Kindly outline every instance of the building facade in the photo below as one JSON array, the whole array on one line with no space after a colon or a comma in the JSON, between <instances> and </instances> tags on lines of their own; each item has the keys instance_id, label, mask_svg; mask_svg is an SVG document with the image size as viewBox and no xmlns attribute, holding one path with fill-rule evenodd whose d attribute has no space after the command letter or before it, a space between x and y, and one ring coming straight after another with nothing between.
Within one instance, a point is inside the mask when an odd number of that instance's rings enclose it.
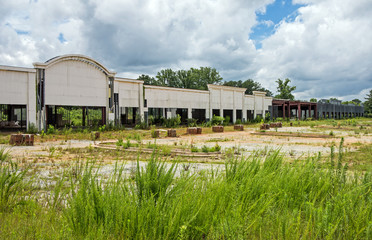
<instances>
[{"instance_id":1,"label":"building facade","mask_svg":"<svg viewBox=\"0 0 372 240\"><path fill-rule=\"evenodd\" d=\"M343 103L339 100L332 100L322 99L317 102L318 108L318 114L319 118L323 118L324 119L328 118L339 119L345 118L362 117L364 116L364 108L363 104L362 104L358 106L350 103L346 104L341 104Z\"/></svg>"},{"instance_id":2,"label":"building facade","mask_svg":"<svg viewBox=\"0 0 372 240\"><path fill-rule=\"evenodd\" d=\"M273 98L265 96L266 93L257 91L250 95L245 95L245 89L218 85L208 85L208 90L198 90L164 87L144 85L143 81L119 77L96 60L82 55L63 55L51 59L43 63L34 63L34 68L28 68L0 66L0 129L13 129L35 127L40 130L45 130L50 124L56 127L73 126L84 126L101 125L112 122L118 125L130 125L139 120L146 121L151 116L155 118L171 118L179 114L184 122L189 118L195 118L200 122L209 121L214 115L228 117L233 122L239 119L244 121L264 115L270 111Z\"/></svg>"}]
</instances>

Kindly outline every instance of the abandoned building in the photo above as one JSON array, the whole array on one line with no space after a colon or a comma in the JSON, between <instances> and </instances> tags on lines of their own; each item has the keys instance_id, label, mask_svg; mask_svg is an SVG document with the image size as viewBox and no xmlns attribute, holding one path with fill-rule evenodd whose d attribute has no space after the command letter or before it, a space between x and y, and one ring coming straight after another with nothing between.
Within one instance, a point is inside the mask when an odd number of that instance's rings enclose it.
<instances>
[{"instance_id":1,"label":"abandoned building","mask_svg":"<svg viewBox=\"0 0 372 240\"><path fill-rule=\"evenodd\" d=\"M317 102L296 101L292 100L278 99L273 99L272 103L272 107L270 112L272 113L271 117L274 119L278 118L313 119L326 119L330 118L337 119L359 117L364 117L364 108L362 103L360 106L348 103L348 105L342 104L340 100L329 100L323 99Z\"/></svg>"},{"instance_id":2,"label":"abandoned building","mask_svg":"<svg viewBox=\"0 0 372 240\"><path fill-rule=\"evenodd\" d=\"M342 118L363 116L363 106L344 105L339 101L333 101L321 100L317 103L276 99L265 96L266 92L254 91L252 96L244 94L246 89L233 87L209 84L207 90L199 90L146 85L140 80L117 77L115 72L109 70L97 61L89 57L81 55L63 55L51 59L43 63L34 63L34 68L0 66L0 130L5 129L13 130L24 129L34 126L40 130L45 130L50 125L60 128L67 126L95 126L102 125L112 122L117 125L133 125L140 120L147 122L150 117L155 120L163 118L171 118L180 115L182 122L186 122L190 117L200 122L209 121L214 115L218 116L229 117L231 122L252 120L259 116L264 117L269 111L272 118L296 118L300 119L311 118Z\"/></svg>"},{"instance_id":3,"label":"abandoned building","mask_svg":"<svg viewBox=\"0 0 372 240\"><path fill-rule=\"evenodd\" d=\"M284 118L282 119L289 118L306 119L310 118L317 119L318 117L317 107L317 103L300 101L287 100L283 99L273 99L272 103L271 116L273 118Z\"/></svg>"},{"instance_id":4,"label":"abandoned building","mask_svg":"<svg viewBox=\"0 0 372 240\"><path fill-rule=\"evenodd\" d=\"M364 108L362 103L360 106L352 104L353 103L344 104L339 100L330 100L322 99L317 103L318 107L318 114L319 118L331 118L338 119L347 118L360 117L364 116Z\"/></svg>"},{"instance_id":5,"label":"abandoned building","mask_svg":"<svg viewBox=\"0 0 372 240\"><path fill-rule=\"evenodd\" d=\"M90 126L106 124L111 121L118 125L132 125L140 118L146 122L150 115L154 118L171 118L179 114L183 122L189 118L194 118L200 122L207 121L215 115L224 117L229 116L232 123L239 119L243 121L262 116L269 112L273 98L265 96L265 92L254 91L252 95L245 95L245 88L239 88L215 85L208 85L208 90L199 90L152 86L144 85L143 81L118 77L111 71L97 61L89 57L81 55L63 55L51 59L43 63L34 63L34 68L0 66L0 129L25 129L33 125L39 130L46 129L49 124L59 128L66 126Z\"/></svg>"}]
</instances>

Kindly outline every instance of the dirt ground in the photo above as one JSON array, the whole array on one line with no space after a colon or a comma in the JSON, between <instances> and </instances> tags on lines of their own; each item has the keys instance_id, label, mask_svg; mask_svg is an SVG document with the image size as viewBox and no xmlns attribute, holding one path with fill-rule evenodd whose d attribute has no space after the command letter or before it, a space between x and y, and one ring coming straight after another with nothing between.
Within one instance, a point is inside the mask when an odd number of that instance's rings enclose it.
<instances>
[{"instance_id":1,"label":"dirt ground","mask_svg":"<svg viewBox=\"0 0 372 240\"><path fill-rule=\"evenodd\" d=\"M330 130L318 129L313 129L309 127L285 127L281 128L268 130L264 133L277 132L286 132L294 134L291 137L256 135L255 136L256 130L252 129L248 129L244 131L239 131L197 135L182 135L177 138L164 138L156 139L157 144L178 145L194 145L200 147L204 145L211 147L216 144L220 145L222 150L233 148L240 149L242 154L248 154L254 151L259 150L281 149L281 151L292 157L298 157L316 154L320 152L323 154L330 154L332 144L336 146L336 152L342 136L344 139L344 145L348 151L352 151L356 150L358 145L365 144L372 144L372 135L355 134L354 131L332 130L334 137L328 138L315 138L298 136L298 134L305 133L303 134L316 132L322 134L329 134ZM145 143L149 141L154 143L155 140L148 140L143 142Z\"/></svg>"},{"instance_id":2,"label":"dirt ground","mask_svg":"<svg viewBox=\"0 0 372 240\"><path fill-rule=\"evenodd\" d=\"M238 131L219 133L215 133L196 135L183 135L179 129L179 136L175 138L164 137L156 139L141 140L143 144L154 143L161 145L168 145L176 148L183 147L185 148L192 145L200 148L203 146L214 147L217 143L221 148L222 152L227 151L230 147L244 155L259 150L264 150L279 149L289 157L296 158L320 153L325 156L330 153L332 144L336 146L336 152L342 136L344 139L344 147L349 151L355 151L359 145L372 144L372 134L355 133L354 130L333 129L302 127L285 127L281 128L266 130L264 134L276 133L286 133L291 136L282 136L256 135L257 131L256 129L249 128L244 131ZM60 151L64 149L83 148L98 146L102 141L76 140L60 141L38 142L33 146L24 146L10 147L12 156L26 158L38 156L51 156L55 150ZM329 135L332 130L332 137L302 137L301 134L318 134ZM63 156L64 159L70 159L71 156ZM64 155L69 154L65 150ZM113 139L112 143L116 142Z\"/></svg>"}]
</instances>

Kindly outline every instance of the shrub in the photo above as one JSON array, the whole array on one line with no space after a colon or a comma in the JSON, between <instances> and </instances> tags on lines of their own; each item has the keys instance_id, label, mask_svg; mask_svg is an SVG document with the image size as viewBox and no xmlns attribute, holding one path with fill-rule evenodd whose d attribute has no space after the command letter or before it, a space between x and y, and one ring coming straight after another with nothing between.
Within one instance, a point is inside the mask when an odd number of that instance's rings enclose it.
<instances>
[{"instance_id":1,"label":"shrub","mask_svg":"<svg viewBox=\"0 0 372 240\"><path fill-rule=\"evenodd\" d=\"M151 130L151 137L153 138L157 138L158 137L156 131L155 127L152 127Z\"/></svg>"},{"instance_id":2,"label":"shrub","mask_svg":"<svg viewBox=\"0 0 372 240\"><path fill-rule=\"evenodd\" d=\"M177 116L168 119L164 119L163 121L163 125L166 127L171 128L175 128L179 126L181 122L181 118L179 114L175 115Z\"/></svg>"},{"instance_id":3,"label":"shrub","mask_svg":"<svg viewBox=\"0 0 372 240\"><path fill-rule=\"evenodd\" d=\"M212 125L219 125L223 124L223 123L225 119L223 117L214 115L212 119Z\"/></svg>"},{"instance_id":4,"label":"shrub","mask_svg":"<svg viewBox=\"0 0 372 240\"><path fill-rule=\"evenodd\" d=\"M199 152L200 151L196 146L192 145L191 146L191 152Z\"/></svg>"},{"instance_id":5,"label":"shrub","mask_svg":"<svg viewBox=\"0 0 372 240\"><path fill-rule=\"evenodd\" d=\"M223 122L223 125L226 126L229 124L230 124L230 116L226 116Z\"/></svg>"},{"instance_id":6,"label":"shrub","mask_svg":"<svg viewBox=\"0 0 372 240\"><path fill-rule=\"evenodd\" d=\"M48 135L53 134L55 133L55 129L53 125L49 125L47 131L47 133Z\"/></svg>"},{"instance_id":7,"label":"shrub","mask_svg":"<svg viewBox=\"0 0 372 240\"><path fill-rule=\"evenodd\" d=\"M119 146L123 146L123 142L124 144L123 139L118 139L116 143L116 146L121 147Z\"/></svg>"},{"instance_id":8,"label":"shrub","mask_svg":"<svg viewBox=\"0 0 372 240\"><path fill-rule=\"evenodd\" d=\"M216 143L215 147L214 148L215 151L218 152L221 150L221 146Z\"/></svg>"},{"instance_id":9,"label":"shrub","mask_svg":"<svg viewBox=\"0 0 372 240\"><path fill-rule=\"evenodd\" d=\"M27 133L32 134L36 134L38 131L36 125L33 123L29 123L29 124L28 128Z\"/></svg>"},{"instance_id":10,"label":"shrub","mask_svg":"<svg viewBox=\"0 0 372 240\"><path fill-rule=\"evenodd\" d=\"M277 122L282 122L283 120L283 118L279 118L281 117L277 118L276 119Z\"/></svg>"},{"instance_id":11,"label":"shrub","mask_svg":"<svg viewBox=\"0 0 372 240\"><path fill-rule=\"evenodd\" d=\"M190 127L196 127L197 125L197 119L190 118L188 119L187 120L187 126Z\"/></svg>"},{"instance_id":12,"label":"shrub","mask_svg":"<svg viewBox=\"0 0 372 240\"><path fill-rule=\"evenodd\" d=\"M161 153L166 156L172 155L171 154L171 147L167 145L162 145L161 149Z\"/></svg>"},{"instance_id":13,"label":"shrub","mask_svg":"<svg viewBox=\"0 0 372 240\"><path fill-rule=\"evenodd\" d=\"M259 123L263 122L261 123L265 122L264 121L261 115L257 115L254 121L254 122Z\"/></svg>"}]
</instances>

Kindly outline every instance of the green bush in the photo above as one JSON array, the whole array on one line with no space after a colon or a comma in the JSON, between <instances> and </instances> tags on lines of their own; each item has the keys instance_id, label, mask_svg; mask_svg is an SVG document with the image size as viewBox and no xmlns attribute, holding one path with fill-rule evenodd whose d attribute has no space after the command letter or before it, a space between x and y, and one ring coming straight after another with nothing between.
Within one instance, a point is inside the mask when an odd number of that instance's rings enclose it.
<instances>
[{"instance_id":1,"label":"green bush","mask_svg":"<svg viewBox=\"0 0 372 240\"><path fill-rule=\"evenodd\" d=\"M191 118L187 119L187 126L190 127L197 127L197 119L196 119Z\"/></svg>"},{"instance_id":2,"label":"green bush","mask_svg":"<svg viewBox=\"0 0 372 240\"><path fill-rule=\"evenodd\" d=\"M214 115L212 118L212 125L219 125L223 124L223 123L225 119L223 117Z\"/></svg>"},{"instance_id":3,"label":"green bush","mask_svg":"<svg viewBox=\"0 0 372 240\"><path fill-rule=\"evenodd\" d=\"M166 127L171 128L175 128L179 126L181 122L181 118L179 114L175 115L177 116L168 119L164 119L163 121L163 125Z\"/></svg>"},{"instance_id":4,"label":"green bush","mask_svg":"<svg viewBox=\"0 0 372 240\"><path fill-rule=\"evenodd\" d=\"M223 125L226 126L230 124L230 116L226 116L223 122Z\"/></svg>"},{"instance_id":5,"label":"green bush","mask_svg":"<svg viewBox=\"0 0 372 240\"><path fill-rule=\"evenodd\" d=\"M47 134L50 135L51 134L55 134L56 130L55 132L55 129L53 125L49 125L47 130Z\"/></svg>"},{"instance_id":6,"label":"green bush","mask_svg":"<svg viewBox=\"0 0 372 240\"><path fill-rule=\"evenodd\" d=\"M27 133L31 134L35 134L39 131L38 130L35 124L33 123L29 123L29 124L28 128Z\"/></svg>"}]
</instances>

